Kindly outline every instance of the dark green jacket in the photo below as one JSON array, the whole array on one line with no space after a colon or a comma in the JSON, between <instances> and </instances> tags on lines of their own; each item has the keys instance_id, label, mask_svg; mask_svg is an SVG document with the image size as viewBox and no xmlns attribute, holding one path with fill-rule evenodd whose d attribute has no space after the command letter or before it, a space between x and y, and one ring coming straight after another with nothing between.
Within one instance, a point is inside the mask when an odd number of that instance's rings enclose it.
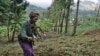
<instances>
[{"instance_id":1,"label":"dark green jacket","mask_svg":"<svg viewBox=\"0 0 100 56\"><path fill-rule=\"evenodd\" d=\"M25 39L26 38L31 35L35 35L37 36L37 31L35 29L33 32L31 28L33 28L31 27L36 25L37 24L30 24L29 21L24 21L26 22L22 23L20 34L21 38ZM31 25L32 25L33 26L31 26ZM31 37L32 37L33 36L31 36Z\"/></svg>"}]
</instances>

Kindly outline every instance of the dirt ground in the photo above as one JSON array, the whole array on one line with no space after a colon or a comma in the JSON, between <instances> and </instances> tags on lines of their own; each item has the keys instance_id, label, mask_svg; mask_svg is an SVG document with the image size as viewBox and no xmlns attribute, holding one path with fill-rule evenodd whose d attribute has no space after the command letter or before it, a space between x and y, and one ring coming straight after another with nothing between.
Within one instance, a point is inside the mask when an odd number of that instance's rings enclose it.
<instances>
[{"instance_id":1,"label":"dirt ground","mask_svg":"<svg viewBox=\"0 0 100 56\"><path fill-rule=\"evenodd\" d=\"M84 34L85 35L100 35L100 29L97 29L90 31Z\"/></svg>"},{"instance_id":2,"label":"dirt ground","mask_svg":"<svg viewBox=\"0 0 100 56\"><path fill-rule=\"evenodd\" d=\"M59 34L52 32L46 32L47 36L47 37L42 40L44 41L39 41L38 43L38 40L35 44L35 46L33 46L34 50L36 56L100 56L100 35L99 37L100 33L100 29L95 29L97 30L90 31L86 33L82 36L77 36L73 37L69 36L60 36ZM0 56L23 56L23 54L22 50L19 45L18 42L18 41L11 43L6 42L7 40L6 38L6 40L3 38L1 38L0 41Z\"/></svg>"}]
</instances>

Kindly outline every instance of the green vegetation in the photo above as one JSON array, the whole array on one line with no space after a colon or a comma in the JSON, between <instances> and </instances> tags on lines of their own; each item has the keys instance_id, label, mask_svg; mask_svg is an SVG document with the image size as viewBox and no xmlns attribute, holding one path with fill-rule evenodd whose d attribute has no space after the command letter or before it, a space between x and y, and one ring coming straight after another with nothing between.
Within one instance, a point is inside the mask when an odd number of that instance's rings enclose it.
<instances>
[{"instance_id":1,"label":"green vegetation","mask_svg":"<svg viewBox=\"0 0 100 56\"><path fill-rule=\"evenodd\" d=\"M23 2L23 0L0 0L0 56L23 56L23 54L21 49L18 44L17 38L16 38L19 32L21 23L27 19L30 12L31 11L37 12L40 14L40 18L37 23L38 26L42 28L47 35L46 39L44 39L40 41L36 41L35 44L34 49L36 56L100 56L100 4L95 5L93 2L87 1L82 2L79 0L78 1L77 3L74 3L74 0L54 0L54 1L51 6L47 9L40 8L30 4L26 1ZM94 5L94 7L90 6L93 5ZM78 3L79 5L79 6L77 5ZM87 8L88 5L88 10ZM42 35L40 32L39 33ZM99 0L98 2L100 2Z\"/></svg>"},{"instance_id":2,"label":"green vegetation","mask_svg":"<svg viewBox=\"0 0 100 56\"><path fill-rule=\"evenodd\" d=\"M45 40L41 42L36 42L36 45L34 46L35 54L38 56L79 56L83 55L87 56L91 55L89 56L100 56L100 47L98 46L100 42L100 37L99 39L100 36L78 36L74 37L66 36L68 37L64 36L63 37L55 38L55 37L48 39ZM23 56L23 53L21 49L18 44L18 42L14 42L16 43L6 43L5 45L1 46L0 45L0 50L3 50L1 51L0 51L0 55L4 55L5 56L5 55L10 56L14 56L12 55L19 56ZM3 48L4 47L6 48Z\"/></svg>"},{"instance_id":3,"label":"green vegetation","mask_svg":"<svg viewBox=\"0 0 100 56\"><path fill-rule=\"evenodd\" d=\"M52 21L49 19L44 19L46 18L38 20L37 25L41 27L43 30L48 31L49 30L50 31L53 25Z\"/></svg>"}]
</instances>

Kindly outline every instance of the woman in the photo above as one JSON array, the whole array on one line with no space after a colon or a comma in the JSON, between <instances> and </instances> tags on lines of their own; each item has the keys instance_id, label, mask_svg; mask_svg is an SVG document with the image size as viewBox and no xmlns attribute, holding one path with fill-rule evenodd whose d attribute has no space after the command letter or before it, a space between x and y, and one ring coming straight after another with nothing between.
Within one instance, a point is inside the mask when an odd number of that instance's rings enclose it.
<instances>
[{"instance_id":1,"label":"woman","mask_svg":"<svg viewBox=\"0 0 100 56\"><path fill-rule=\"evenodd\" d=\"M18 37L18 40L20 45L23 50L24 54L24 56L34 56L34 52L32 47L33 39L34 38L33 35L37 36L37 32L35 28L36 24L36 23L38 19L39 14L37 13L32 12L29 14L29 18L31 18L27 21L26 21L22 24L20 33ZM33 30L33 28L34 28L34 29Z\"/></svg>"}]
</instances>

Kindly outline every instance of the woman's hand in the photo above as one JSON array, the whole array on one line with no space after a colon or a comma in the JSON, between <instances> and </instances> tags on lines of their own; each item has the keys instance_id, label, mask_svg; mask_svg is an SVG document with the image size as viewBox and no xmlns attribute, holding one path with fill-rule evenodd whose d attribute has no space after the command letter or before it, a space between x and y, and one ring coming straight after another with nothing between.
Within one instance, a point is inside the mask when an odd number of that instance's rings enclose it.
<instances>
[{"instance_id":1,"label":"woman's hand","mask_svg":"<svg viewBox=\"0 0 100 56\"><path fill-rule=\"evenodd\" d=\"M32 37L28 37L28 40L32 40Z\"/></svg>"}]
</instances>

